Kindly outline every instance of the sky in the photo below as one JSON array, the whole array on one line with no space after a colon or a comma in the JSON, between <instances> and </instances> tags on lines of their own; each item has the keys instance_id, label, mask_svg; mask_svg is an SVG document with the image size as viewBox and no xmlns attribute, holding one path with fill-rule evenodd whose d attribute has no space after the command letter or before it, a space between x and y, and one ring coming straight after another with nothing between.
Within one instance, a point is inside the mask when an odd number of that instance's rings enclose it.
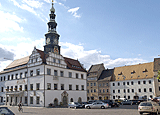
<instances>
[{"instance_id":1,"label":"sky","mask_svg":"<svg viewBox=\"0 0 160 115\"><path fill-rule=\"evenodd\" d=\"M101 0L97 1L93 0L54 0L54 5L56 17L57 27L57 33L60 35L59 44L61 47L61 54L65 57L77 59L83 64L87 70L91 65L104 63L105 68L111 68L128 65L132 65L142 63L154 62L154 58L158 58L160 54L159 46L160 34L160 0ZM0 72L14 60L22 58L30 55L35 47L40 50L44 50L45 40L45 35L48 31L47 24L49 20L49 16L51 5L52 0L1 0L0 3Z\"/></svg>"}]
</instances>

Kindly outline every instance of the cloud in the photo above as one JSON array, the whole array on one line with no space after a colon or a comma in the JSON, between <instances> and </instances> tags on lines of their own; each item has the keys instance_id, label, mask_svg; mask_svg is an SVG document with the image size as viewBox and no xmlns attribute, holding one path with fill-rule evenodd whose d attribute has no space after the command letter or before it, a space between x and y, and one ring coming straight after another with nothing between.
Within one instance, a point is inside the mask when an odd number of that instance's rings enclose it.
<instances>
[{"instance_id":1,"label":"cloud","mask_svg":"<svg viewBox=\"0 0 160 115\"><path fill-rule=\"evenodd\" d=\"M62 3L57 3L62 6L66 9L68 9L70 8L66 6Z\"/></svg>"},{"instance_id":2,"label":"cloud","mask_svg":"<svg viewBox=\"0 0 160 115\"><path fill-rule=\"evenodd\" d=\"M67 43L60 42L61 50L61 54L65 57L76 59L77 59L83 64L85 68L89 69L90 66L95 64L104 63L105 67L108 68L113 68L119 66L130 65L147 62L145 60L137 58L123 58L111 59L110 55L104 55L99 51L95 49L86 51L84 48L83 44L77 44L77 45L70 43L65 42ZM14 59L19 59L26 56L29 56L32 52L34 48L35 45L38 49L43 50L43 46L45 43L44 37L38 40L33 41L32 39L28 38L21 38L26 40L19 43L18 42L16 46L9 46L1 44L0 45L0 52L1 54L5 52L6 55L10 57L10 56L13 57L14 55ZM8 64L8 61L1 61L0 59L0 71L5 68ZM12 39L13 40L16 38ZM11 40L10 42L12 42Z\"/></svg>"},{"instance_id":3,"label":"cloud","mask_svg":"<svg viewBox=\"0 0 160 115\"><path fill-rule=\"evenodd\" d=\"M24 4L20 4L14 0L10 0L14 3L14 5L24 10L26 10L36 15L37 15L37 14L32 7L27 6L29 5Z\"/></svg>"},{"instance_id":4,"label":"cloud","mask_svg":"<svg viewBox=\"0 0 160 115\"><path fill-rule=\"evenodd\" d=\"M38 8L42 7L43 3L42 2L40 3L39 1L31 0L24 0L21 2L25 3L29 6L34 8Z\"/></svg>"},{"instance_id":5,"label":"cloud","mask_svg":"<svg viewBox=\"0 0 160 115\"><path fill-rule=\"evenodd\" d=\"M77 8L72 8L68 10L69 13L70 11L72 15L76 18L80 18L81 16L77 14L77 10L78 11L80 7L75 7Z\"/></svg>"},{"instance_id":6,"label":"cloud","mask_svg":"<svg viewBox=\"0 0 160 115\"><path fill-rule=\"evenodd\" d=\"M20 18L14 14L6 13L2 11L0 11L0 21L1 19L0 24L0 32L16 31L24 32L23 31L23 27L19 27L21 26L19 24L24 20Z\"/></svg>"}]
</instances>

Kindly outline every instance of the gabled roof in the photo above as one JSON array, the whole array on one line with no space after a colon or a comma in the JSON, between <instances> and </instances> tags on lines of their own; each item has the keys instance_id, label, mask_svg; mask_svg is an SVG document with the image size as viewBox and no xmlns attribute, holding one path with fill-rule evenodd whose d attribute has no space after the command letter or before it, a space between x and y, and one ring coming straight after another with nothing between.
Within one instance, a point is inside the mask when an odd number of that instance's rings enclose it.
<instances>
[{"instance_id":1,"label":"gabled roof","mask_svg":"<svg viewBox=\"0 0 160 115\"><path fill-rule=\"evenodd\" d=\"M96 72L101 68L99 67L103 66L103 62L102 64L98 64L94 65L91 66L88 72Z\"/></svg>"},{"instance_id":2,"label":"gabled roof","mask_svg":"<svg viewBox=\"0 0 160 115\"><path fill-rule=\"evenodd\" d=\"M110 80L112 76L114 73L114 69L106 69L108 70L103 70L98 80Z\"/></svg>"},{"instance_id":3,"label":"gabled roof","mask_svg":"<svg viewBox=\"0 0 160 115\"><path fill-rule=\"evenodd\" d=\"M67 65L67 68L80 71L86 72L87 71L83 68L78 60L75 60L70 58L64 57L65 61Z\"/></svg>"},{"instance_id":4,"label":"gabled roof","mask_svg":"<svg viewBox=\"0 0 160 115\"><path fill-rule=\"evenodd\" d=\"M19 59L15 60L4 69L7 69L15 67L22 65L23 65L27 64L29 60L29 56Z\"/></svg>"}]
</instances>

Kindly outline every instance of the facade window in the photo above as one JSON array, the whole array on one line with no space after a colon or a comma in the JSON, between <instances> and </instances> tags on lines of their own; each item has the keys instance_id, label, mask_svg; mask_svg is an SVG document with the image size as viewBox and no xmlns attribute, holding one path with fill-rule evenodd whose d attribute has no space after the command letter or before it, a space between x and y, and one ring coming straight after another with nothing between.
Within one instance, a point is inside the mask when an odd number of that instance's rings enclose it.
<instances>
[{"instance_id":1,"label":"facade window","mask_svg":"<svg viewBox=\"0 0 160 115\"><path fill-rule=\"evenodd\" d=\"M58 76L57 71L58 70L54 70L54 76Z\"/></svg>"},{"instance_id":2,"label":"facade window","mask_svg":"<svg viewBox=\"0 0 160 115\"><path fill-rule=\"evenodd\" d=\"M130 96L128 96L128 99L130 99Z\"/></svg>"},{"instance_id":3,"label":"facade window","mask_svg":"<svg viewBox=\"0 0 160 115\"><path fill-rule=\"evenodd\" d=\"M76 73L76 78L78 78L78 73Z\"/></svg>"},{"instance_id":4,"label":"facade window","mask_svg":"<svg viewBox=\"0 0 160 115\"><path fill-rule=\"evenodd\" d=\"M40 88L40 83L36 83L36 90L39 90Z\"/></svg>"},{"instance_id":5,"label":"facade window","mask_svg":"<svg viewBox=\"0 0 160 115\"><path fill-rule=\"evenodd\" d=\"M131 81L131 85L134 85L134 83L135 82Z\"/></svg>"},{"instance_id":6,"label":"facade window","mask_svg":"<svg viewBox=\"0 0 160 115\"><path fill-rule=\"evenodd\" d=\"M113 83L112 86L115 86L115 83Z\"/></svg>"},{"instance_id":7,"label":"facade window","mask_svg":"<svg viewBox=\"0 0 160 115\"><path fill-rule=\"evenodd\" d=\"M96 86L96 83L94 83L94 86Z\"/></svg>"},{"instance_id":8,"label":"facade window","mask_svg":"<svg viewBox=\"0 0 160 115\"><path fill-rule=\"evenodd\" d=\"M151 80L147 81L150 83L148 84L151 84Z\"/></svg>"},{"instance_id":9,"label":"facade window","mask_svg":"<svg viewBox=\"0 0 160 115\"><path fill-rule=\"evenodd\" d=\"M25 72L25 76L26 78L28 73L26 72Z\"/></svg>"},{"instance_id":10,"label":"facade window","mask_svg":"<svg viewBox=\"0 0 160 115\"><path fill-rule=\"evenodd\" d=\"M3 78L1 76L1 82Z\"/></svg>"},{"instance_id":11,"label":"facade window","mask_svg":"<svg viewBox=\"0 0 160 115\"><path fill-rule=\"evenodd\" d=\"M30 84L30 90L33 90L33 84Z\"/></svg>"},{"instance_id":12,"label":"facade window","mask_svg":"<svg viewBox=\"0 0 160 115\"><path fill-rule=\"evenodd\" d=\"M146 81L143 81L143 84L146 84Z\"/></svg>"},{"instance_id":13,"label":"facade window","mask_svg":"<svg viewBox=\"0 0 160 115\"><path fill-rule=\"evenodd\" d=\"M5 80L5 75L4 77L4 82Z\"/></svg>"},{"instance_id":14,"label":"facade window","mask_svg":"<svg viewBox=\"0 0 160 115\"><path fill-rule=\"evenodd\" d=\"M89 86L89 83L87 83L87 86Z\"/></svg>"},{"instance_id":15,"label":"facade window","mask_svg":"<svg viewBox=\"0 0 160 115\"><path fill-rule=\"evenodd\" d=\"M76 90L79 90L79 85L76 85Z\"/></svg>"},{"instance_id":16,"label":"facade window","mask_svg":"<svg viewBox=\"0 0 160 115\"><path fill-rule=\"evenodd\" d=\"M23 73L20 73L20 79L22 79L22 77Z\"/></svg>"},{"instance_id":17,"label":"facade window","mask_svg":"<svg viewBox=\"0 0 160 115\"><path fill-rule=\"evenodd\" d=\"M9 91L9 86L7 86L7 90Z\"/></svg>"},{"instance_id":18,"label":"facade window","mask_svg":"<svg viewBox=\"0 0 160 115\"><path fill-rule=\"evenodd\" d=\"M108 86L108 83L106 83L106 86Z\"/></svg>"},{"instance_id":19,"label":"facade window","mask_svg":"<svg viewBox=\"0 0 160 115\"><path fill-rule=\"evenodd\" d=\"M69 72L69 78L72 78L72 74L73 73Z\"/></svg>"},{"instance_id":20,"label":"facade window","mask_svg":"<svg viewBox=\"0 0 160 115\"><path fill-rule=\"evenodd\" d=\"M59 65L61 62L59 59L58 61Z\"/></svg>"},{"instance_id":21,"label":"facade window","mask_svg":"<svg viewBox=\"0 0 160 115\"><path fill-rule=\"evenodd\" d=\"M33 59L31 59L31 63L33 63Z\"/></svg>"},{"instance_id":22,"label":"facade window","mask_svg":"<svg viewBox=\"0 0 160 115\"><path fill-rule=\"evenodd\" d=\"M139 92L141 92L141 89L139 89Z\"/></svg>"},{"instance_id":23,"label":"facade window","mask_svg":"<svg viewBox=\"0 0 160 115\"><path fill-rule=\"evenodd\" d=\"M30 97L30 104L33 104L33 97Z\"/></svg>"},{"instance_id":24,"label":"facade window","mask_svg":"<svg viewBox=\"0 0 160 115\"><path fill-rule=\"evenodd\" d=\"M118 81L118 86L120 86L120 83Z\"/></svg>"},{"instance_id":25,"label":"facade window","mask_svg":"<svg viewBox=\"0 0 160 115\"><path fill-rule=\"evenodd\" d=\"M118 90L118 93L120 93L120 90Z\"/></svg>"},{"instance_id":26,"label":"facade window","mask_svg":"<svg viewBox=\"0 0 160 115\"><path fill-rule=\"evenodd\" d=\"M53 62L56 63L56 59L54 58L53 57Z\"/></svg>"},{"instance_id":27,"label":"facade window","mask_svg":"<svg viewBox=\"0 0 160 115\"><path fill-rule=\"evenodd\" d=\"M28 100L26 95L25 99L25 103L26 105Z\"/></svg>"},{"instance_id":28,"label":"facade window","mask_svg":"<svg viewBox=\"0 0 160 115\"><path fill-rule=\"evenodd\" d=\"M13 81L14 76L12 73L11 78Z\"/></svg>"},{"instance_id":29,"label":"facade window","mask_svg":"<svg viewBox=\"0 0 160 115\"><path fill-rule=\"evenodd\" d=\"M134 89L132 89L133 94L134 93Z\"/></svg>"},{"instance_id":30,"label":"facade window","mask_svg":"<svg viewBox=\"0 0 160 115\"><path fill-rule=\"evenodd\" d=\"M30 71L30 76L33 76L33 70Z\"/></svg>"},{"instance_id":31,"label":"facade window","mask_svg":"<svg viewBox=\"0 0 160 115\"><path fill-rule=\"evenodd\" d=\"M51 90L51 83L47 83L47 90Z\"/></svg>"},{"instance_id":32,"label":"facade window","mask_svg":"<svg viewBox=\"0 0 160 115\"><path fill-rule=\"evenodd\" d=\"M115 96L113 96L113 99L115 99Z\"/></svg>"},{"instance_id":33,"label":"facade window","mask_svg":"<svg viewBox=\"0 0 160 115\"><path fill-rule=\"evenodd\" d=\"M96 89L94 89L94 92L96 92Z\"/></svg>"},{"instance_id":34,"label":"facade window","mask_svg":"<svg viewBox=\"0 0 160 115\"><path fill-rule=\"evenodd\" d=\"M101 87L101 83L99 83L99 87Z\"/></svg>"},{"instance_id":35,"label":"facade window","mask_svg":"<svg viewBox=\"0 0 160 115\"><path fill-rule=\"evenodd\" d=\"M129 82L127 82L127 85L129 85Z\"/></svg>"},{"instance_id":36,"label":"facade window","mask_svg":"<svg viewBox=\"0 0 160 115\"><path fill-rule=\"evenodd\" d=\"M99 93L101 93L101 89L100 88Z\"/></svg>"},{"instance_id":37,"label":"facade window","mask_svg":"<svg viewBox=\"0 0 160 115\"><path fill-rule=\"evenodd\" d=\"M60 76L63 77L64 76L64 72L62 71L60 71Z\"/></svg>"},{"instance_id":38,"label":"facade window","mask_svg":"<svg viewBox=\"0 0 160 115\"><path fill-rule=\"evenodd\" d=\"M91 94L93 92L92 88L91 90Z\"/></svg>"},{"instance_id":39,"label":"facade window","mask_svg":"<svg viewBox=\"0 0 160 115\"><path fill-rule=\"evenodd\" d=\"M47 75L51 75L51 69L47 68Z\"/></svg>"},{"instance_id":40,"label":"facade window","mask_svg":"<svg viewBox=\"0 0 160 115\"><path fill-rule=\"evenodd\" d=\"M58 85L56 84L54 84L54 90L57 90L58 89Z\"/></svg>"},{"instance_id":41,"label":"facade window","mask_svg":"<svg viewBox=\"0 0 160 115\"><path fill-rule=\"evenodd\" d=\"M123 82L123 85L125 85L125 82Z\"/></svg>"},{"instance_id":42,"label":"facade window","mask_svg":"<svg viewBox=\"0 0 160 115\"><path fill-rule=\"evenodd\" d=\"M146 88L144 88L144 92L146 92Z\"/></svg>"},{"instance_id":43,"label":"facade window","mask_svg":"<svg viewBox=\"0 0 160 115\"><path fill-rule=\"evenodd\" d=\"M113 93L115 93L115 90L113 90Z\"/></svg>"},{"instance_id":44,"label":"facade window","mask_svg":"<svg viewBox=\"0 0 160 115\"><path fill-rule=\"evenodd\" d=\"M84 90L84 85L81 85L81 90Z\"/></svg>"},{"instance_id":45,"label":"facade window","mask_svg":"<svg viewBox=\"0 0 160 115\"><path fill-rule=\"evenodd\" d=\"M8 75L8 80L10 80L10 75Z\"/></svg>"},{"instance_id":46,"label":"facade window","mask_svg":"<svg viewBox=\"0 0 160 115\"><path fill-rule=\"evenodd\" d=\"M90 83L90 85L91 87L93 83Z\"/></svg>"},{"instance_id":47,"label":"facade window","mask_svg":"<svg viewBox=\"0 0 160 115\"><path fill-rule=\"evenodd\" d=\"M64 84L61 84L61 90L64 90Z\"/></svg>"},{"instance_id":48,"label":"facade window","mask_svg":"<svg viewBox=\"0 0 160 115\"><path fill-rule=\"evenodd\" d=\"M109 89L107 89L106 92L109 92Z\"/></svg>"},{"instance_id":49,"label":"facade window","mask_svg":"<svg viewBox=\"0 0 160 115\"><path fill-rule=\"evenodd\" d=\"M38 58L36 58L36 63L38 60Z\"/></svg>"},{"instance_id":50,"label":"facade window","mask_svg":"<svg viewBox=\"0 0 160 115\"><path fill-rule=\"evenodd\" d=\"M18 88L16 85L14 89L16 92Z\"/></svg>"},{"instance_id":51,"label":"facade window","mask_svg":"<svg viewBox=\"0 0 160 115\"><path fill-rule=\"evenodd\" d=\"M36 75L40 75L40 69L37 69L36 71Z\"/></svg>"},{"instance_id":52,"label":"facade window","mask_svg":"<svg viewBox=\"0 0 160 115\"><path fill-rule=\"evenodd\" d=\"M140 81L138 81L138 84L140 84Z\"/></svg>"},{"instance_id":53,"label":"facade window","mask_svg":"<svg viewBox=\"0 0 160 115\"><path fill-rule=\"evenodd\" d=\"M125 88L124 90L123 90L125 94L126 92Z\"/></svg>"},{"instance_id":54,"label":"facade window","mask_svg":"<svg viewBox=\"0 0 160 115\"><path fill-rule=\"evenodd\" d=\"M81 79L84 79L84 75L82 73L81 75Z\"/></svg>"},{"instance_id":55,"label":"facade window","mask_svg":"<svg viewBox=\"0 0 160 115\"><path fill-rule=\"evenodd\" d=\"M27 91L27 85L25 85L25 91Z\"/></svg>"},{"instance_id":56,"label":"facade window","mask_svg":"<svg viewBox=\"0 0 160 115\"><path fill-rule=\"evenodd\" d=\"M19 90L22 91L22 85L20 85Z\"/></svg>"},{"instance_id":57,"label":"facade window","mask_svg":"<svg viewBox=\"0 0 160 115\"><path fill-rule=\"evenodd\" d=\"M89 93L89 90L87 90L87 93Z\"/></svg>"},{"instance_id":58,"label":"facade window","mask_svg":"<svg viewBox=\"0 0 160 115\"><path fill-rule=\"evenodd\" d=\"M70 84L69 86L69 90L72 90L72 85Z\"/></svg>"},{"instance_id":59,"label":"facade window","mask_svg":"<svg viewBox=\"0 0 160 115\"><path fill-rule=\"evenodd\" d=\"M3 86L2 88L1 86L1 92L5 91L4 90Z\"/></svg>"},{"instance_id":60,"label":"facade window","mask_svg":"<svg viewBox=\"0 0 160 115\"><path fill-rule=\"evenodd\" d=\"M40 97L36 97L36 104L40 104Z\"/></svg>"},{"instance_id":61,"label":"facade window","mask_svg":"<svg viewBox=\"0 0 160 115\"><path fill-rule=\"evenodd\" d=\"M18 74L16 74L15 77L15 79L18 79Z\"/></svg>"},{"instance_id":62,"label":"facade window","mask_svg":"<svg viewBox=\"0 0 160 115\"><path fill-rule=\"evenodd\" d=\"M128 93L130 93L130 89L128 89Z\"/></svg>"},{"instance_id":63,"label":"facade window","mask_svg":"<svg viewBox=\"0 0 160 115\"><path fill-rule=\"evenodd\" d=\"M149 88L149 92L152 92L152 88Z\"/></svg>"}]
</instances>

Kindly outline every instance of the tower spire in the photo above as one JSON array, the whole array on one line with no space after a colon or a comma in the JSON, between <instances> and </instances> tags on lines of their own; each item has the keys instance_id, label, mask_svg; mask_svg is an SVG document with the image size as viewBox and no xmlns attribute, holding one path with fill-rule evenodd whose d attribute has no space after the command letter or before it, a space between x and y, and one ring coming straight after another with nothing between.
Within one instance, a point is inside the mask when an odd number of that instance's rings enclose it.
<instances>
[{"instance_id":1,"label":"tower spire","mask_svg":"<svg viewBox=\"0 0 160 115\"><path fill-rule=\"evenodd\" d=\"M59 38L60 36L57 32L56 30L57 24L55 20L56 15L55 14L55 10L53 6L54 4L54 0L52 0L52 7L51 7L49 16L50 18L49 22L47 23L48 25L48 33L45 34L46 44L44 47L44 50L46 53L51 52L58 54L60 54Z\"/></svg>"}]
</instances>

